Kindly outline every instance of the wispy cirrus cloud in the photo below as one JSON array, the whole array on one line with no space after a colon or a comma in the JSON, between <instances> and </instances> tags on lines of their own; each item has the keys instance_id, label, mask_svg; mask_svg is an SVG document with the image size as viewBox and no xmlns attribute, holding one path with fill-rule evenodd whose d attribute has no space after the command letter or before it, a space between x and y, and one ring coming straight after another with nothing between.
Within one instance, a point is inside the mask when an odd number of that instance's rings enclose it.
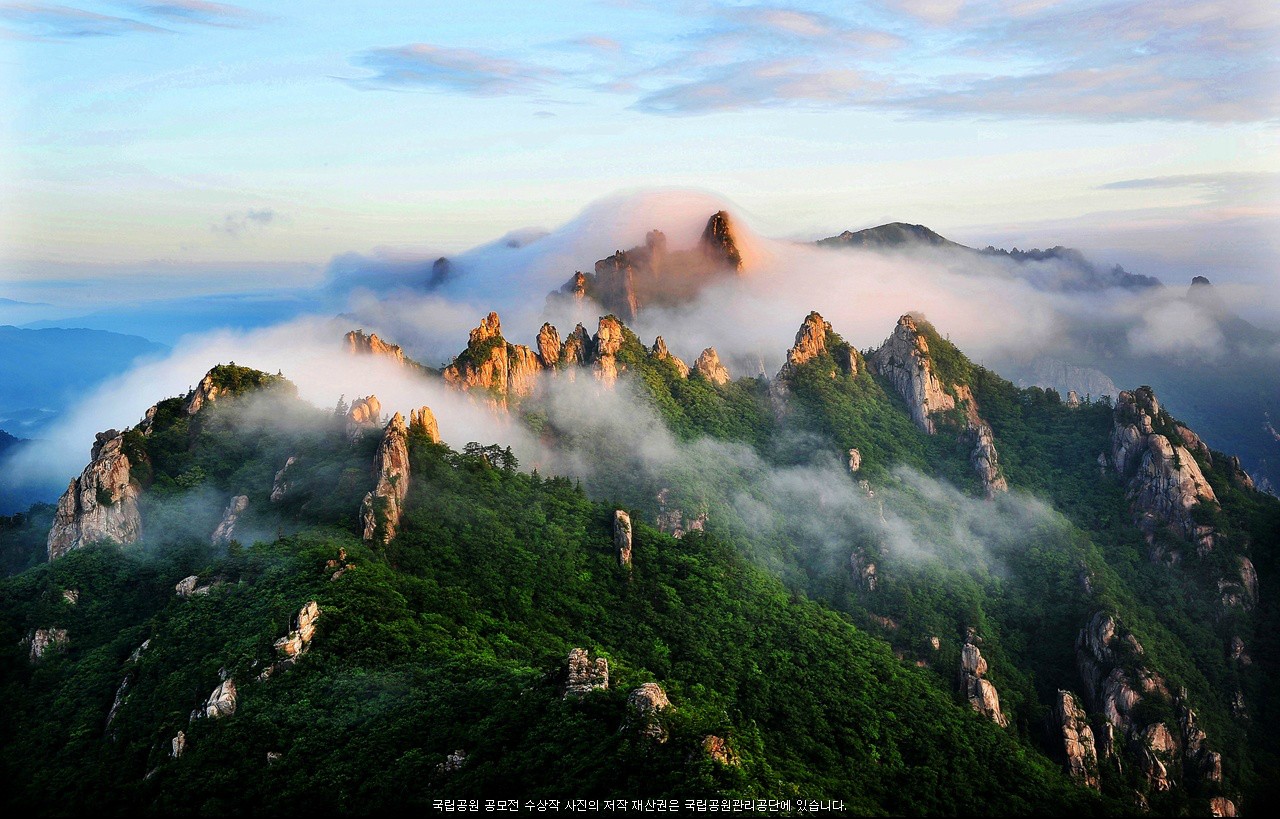
<instances>
[{"instance_id":1,"label":"wispy cirrus cloud","mask_svg":"<svg viewBox=\"0 0 1280 819\"><path fill-rule=\"evenodd\" d=\"M0 21L17 34L41 38L64 39L118 35L140 32L158 33L165 32L163 28L130 18L93 12L67 6L43 4L14 3L0 5Z\"/></svg>"},{"instance_id":2,"label":"wispy cirrus cloud","mask_svg":"<svg viewBox=\"0 0 1280 819\"><path fill-rule=\"evenodd\" d=\"M263 15L235 5L194 0L165 0L161 2L138 2L123 4L129 11L129 16L81 7L42 3L0 3L0 22L10 33L35 39L72 40L88 37L115 36L137 33L170 33L184 26L208 26L224 28L245 28L267 19Z\"/></svg>"},{"instance_id":3,"label":"wispy cirrus cloud","mask_svg":"<svg viewBox=\"0 0 1280 819\"><path fill-rule=\"evenodd\" d=\"M143 2L134 4L140 13L177 24L197 25L230 28L245 28L261 22L266 19L263 15L242 7L224 3L206 2L202 0L166 0L162 2Z\"/></svg>"},{"instance_id":4,"label":"wispy cirrus cloud","mask_svg":"<svg viewBox=\"0 0 1280 819\"><path fill-rule=\"evenodd\" d=\"M453 48L424 43L414 43L397 47L372 49L356 57L354 62L375 72L372 76L348 80L353 86L364 89L421 89L456 92L481 96L500 96L537 91L561 74L557 70L528 62L496 56L465 48Z\"/></svg>"}]
</instances>

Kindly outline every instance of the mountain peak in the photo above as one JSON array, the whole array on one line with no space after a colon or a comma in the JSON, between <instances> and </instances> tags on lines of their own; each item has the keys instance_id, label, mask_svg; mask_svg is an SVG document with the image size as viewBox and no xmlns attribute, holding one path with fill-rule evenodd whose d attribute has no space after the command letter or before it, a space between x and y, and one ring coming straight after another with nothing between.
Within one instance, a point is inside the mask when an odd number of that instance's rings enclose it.
<instances>
[{"instance_id":1,"label":"mountain peak","mask_svg":"<svg viewBox=\"0 0 1280 819\"><path fill-rule=\"evenodd\" d=\"M846 230L837 236L818 240L816 244L821 247L858 247L879 249L924 246L940 247L969 248L949 240L923 225L900 222L893 222L854 232Z\"/></svg>"}]
</instances>

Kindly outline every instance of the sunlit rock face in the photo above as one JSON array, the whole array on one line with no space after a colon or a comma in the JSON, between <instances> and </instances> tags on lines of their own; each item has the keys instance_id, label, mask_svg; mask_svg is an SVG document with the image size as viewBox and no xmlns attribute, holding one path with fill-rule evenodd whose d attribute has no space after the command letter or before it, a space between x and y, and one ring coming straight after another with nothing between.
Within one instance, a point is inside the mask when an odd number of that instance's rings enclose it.
<instances>
[{"instance_id":1,"label":"sunlit rock face","mask_svg":"<svg viewBox=\"0 0 1280 819\"><path fill-rule=\"evenodd\" d=\"M931 356L928 339L921 328L927 324L922 319L907 313L900 318L893 332L883 345L868 357L868 364L874 372L888 379L907 405L913 420L920 429L931 435L938 432L938 414L956 409L958 404L963 410L963 434L971 445L970 464L989 498L1008 490L1007 481L1002 472L992 429L980 414L977 403L968 384L943 384L936 372Z\"/></svg>"},{"instance_id":2,"label":"sunlit rock face","mask_svg":"<svg viewBox=\"0 0 1280 819\"><path fill-rule=\"evenodd\" d=\"M57 504L54 520L47 542L48 559L53 560L74 549L97 542L135 543L141 534L142 523L137 504L140 488L130 477L131 463L124 451L123 435L114 429L98 434L91 452L91 460L79 477L72 480Z\"/></svg>"},{"instance_id":3,"label":"sunlit rock face","mask_svg":"<svg viewBox=\"0 0 1280 819\"><path fill-rule=\"evenodd\" d=\"M384 429L383 437L376 454L374 466L377 480L374 490L366 494L361 507L360 523L364 542L384 544L390 541L398 531L409 484L408 430L401 413L396 413Z\"/></svg>"},{"instance_id":4,"label":"sunlit rock face","mask_svg":"<svg viewBox=\"0 0 1280 819\"><path fill-rule=\"evenodd\" d=\"M406 361L403 351L398 345L388 343L379 338L376 334L365 335L362 330L355 330L347 333L344 339L347 352L354 355L367 355L384 357L403 365Z\"/></svg>"},{"instance_id":5,"label":"sunlit rock face","mask_svg":"<svg viewBox=\"0 0 1280 819\"><path fill-rule=\"evenodd\" d=\"M680 250L670 248L665 234L657 230L648 231L643 244L597 261L590 273L576 272L559 289L548 296L548 301L565 300L575 302L592 299L606 311L629 323L647 307L685 305L705 286L739 274L744 268L743 253L732 217L723 210L710 216L699 240L693 248Z\"/></svg>"}]
</instances>

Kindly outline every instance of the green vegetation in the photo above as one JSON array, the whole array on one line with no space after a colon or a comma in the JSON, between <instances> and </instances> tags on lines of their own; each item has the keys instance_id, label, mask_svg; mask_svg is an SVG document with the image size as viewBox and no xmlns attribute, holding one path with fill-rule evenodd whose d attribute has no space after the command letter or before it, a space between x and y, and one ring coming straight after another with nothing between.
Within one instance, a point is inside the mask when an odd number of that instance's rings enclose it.
<instances>
[{"instance_id":1,"label":"green vegetation","mask_svg":"<svg viewBox=\"0 0 1280 819\"><path fill-rule=\"evenodd\" d=\"M899 398L836 333L827 337L827 353L797 369L782 396L761 378L717 386L653 359L628 329L617 358L655 422L618 441L594 428L558 429L548 406L521 405L528 426L593 465L589 496L575 480L522 471L511 449L472 442L459 451L412 435L409 492L397 537L378 549L360 543L356 513L369 488L377 435L350 438L339 416L304 406L283 379L235 367L214 370L230 393L188 417L179 398L159 402L150 435L127 431L124 444L140 487L144 540L134 547L95 546L43 563L52 506L1 520L0 663L0 757L10 809L28 812L361 813L431 807L433 798L733 796L843 799L849 812L875 814L1117 814L1129 810L1134 789L1148 790L1136 766L1102 765L1103 796L1073 785L1061 774L1044 720L1058 688L1082 692L1074 640L1094 611L1108 610L1144 647L1122 661L1158 672L1174 692L1184 687L1225 767L1226 789L1247 807L1273 799L1280 732L1270 730L1279 711L1280 603L1265 595L1250 606L1224 607L1216 582L1250 557L1264 581L1279 570L1280 502L1243 488L1224 455L1199 460L1221 503L1193 513L1220 532L1212 551L1165 536L1150 546L1133 524L1122 484L1097 461L1109 449L1110 403L1067 408L1055 392L1018 388L971 362L930 327L924 330L943 383L967 385L994 433L1011 494L982 501L969 461L970 443L953 428L929 437L916 429ZM956 689L961 644L974 633L1011 726L1004 730L974 712ZM261 679L298 609L312 599L323 611L311 649L295 666ZM628 721L627 692L646 681L660 682L674 706L659 717L668 741L646 740ZM565 700L566 654L575 646L609 659L610 690ZM1203 813L1215 788L1196 786L1147 795L1157 814ZM226 672L240 698L232 717L190 719ZM231 495L250 497L231 546L217 550L208 539ZM654 528L661 490L669 511L707 518L707 530L675 538ZM67 628L67 649L30 664L22 641L38 628ZM610 522L618 507L632 512L633 568L617 566ZM1178 728L1172 702L1156 695L1143 700L1139 716ZM655 471L637 445L668 434L677 453ZM708 735L724 738L741 764L717 764L700 749ZM180 600L173 584L194 573L210 592ZM275 475L292 456L284 498L270 501ZM1232 661L1226 647L1241 635L1253 665ZM182 758L170 758L171 740L181 729L189 742ZM858 476L843 468L850 447L863 455ZM452 774L440 766L459 748L467 762ZM1248 721L1231 713L1236 690L1250 709ZM875 587L850 566L878 565ZM106 723L124 679L123 704Z\"/></svg>"}]
</instances>

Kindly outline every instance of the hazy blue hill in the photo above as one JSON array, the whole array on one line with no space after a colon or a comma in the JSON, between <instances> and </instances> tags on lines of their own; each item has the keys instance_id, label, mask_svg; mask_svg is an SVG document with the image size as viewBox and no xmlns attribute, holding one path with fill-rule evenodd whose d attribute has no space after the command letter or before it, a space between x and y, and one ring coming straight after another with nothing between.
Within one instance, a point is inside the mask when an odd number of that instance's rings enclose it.
<instances>
[{"instance_id":1,"label":"hazy blue hill","mask_svg":"<svg viewBox=\"0 0 1280 819\"><path fill-rule=\"evenodd\" d=\"M222 328L245 330L275 325L306 312L315 306L317 300L305 291L259 294L225 294L153 301L119 306L70 318L32 322L23 326L30 329L38 329L73 326L110 332L141 335L165 344L173 344L182 336Z\"/></svg>"},{"instance_id":2,"label":"hazy blue hill","mask_svg":"<svg viewBox=\"0 0 1280 819\"><path fill-rule=\"evenodd\" d=\"M967 250L972 249L947 239L923 225L896 222L858 231L846 231L837 236L818 240L817 245L823 247L857 247L878 249L927 246L953 248Z\"/></svg>"},{"instance_id":3,"label":"hazy blue hill","mask_svg":"<svg viewBox=\"0 0 1280 819\"><path fill-rule=\"evenodd\" d=\"M24 436L51 420L50 413L59 413L82 398L85 392L104 381L127 370L138 357L161 355L169 350L167 346L143 337L83 328L24 329L11 326L0 326L0 423L13 432Z\"/></svg>"}]
</instances>

